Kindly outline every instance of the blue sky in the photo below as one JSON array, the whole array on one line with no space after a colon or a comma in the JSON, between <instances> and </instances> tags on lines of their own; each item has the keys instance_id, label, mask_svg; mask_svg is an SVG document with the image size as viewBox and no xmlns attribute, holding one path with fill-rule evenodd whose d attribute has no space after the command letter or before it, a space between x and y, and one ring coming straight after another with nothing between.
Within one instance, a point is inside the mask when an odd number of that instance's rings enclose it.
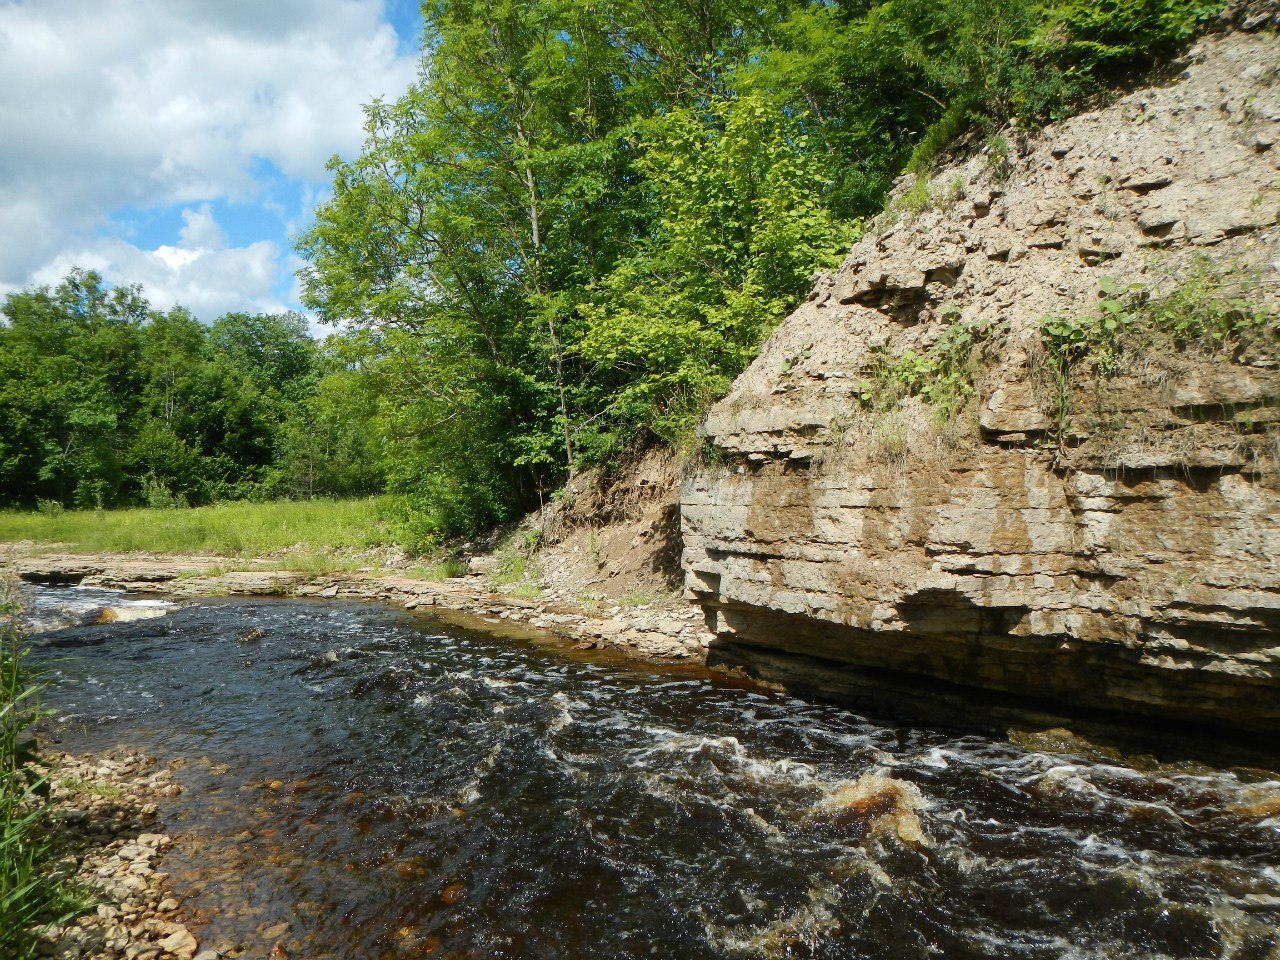
<instances>
[{"instance_id":1,"label":"blue sky","mask_svg":"<svg viewBox=\"0 0 1280 960\"><path fill-rule=\"evenodd\" d=\"M421 21L415 0L95 0L0 0L0 144L0 293L57 281L75 265L98 270L112 283L142 283L155 307L187 306L207 322L230 310L267 311L298 308L292 238L306 226L329 186L324 164L331 155L354 156L361 144L362 105L376 97L395 98L417 74Z\"/></svg>"}]
</instances>

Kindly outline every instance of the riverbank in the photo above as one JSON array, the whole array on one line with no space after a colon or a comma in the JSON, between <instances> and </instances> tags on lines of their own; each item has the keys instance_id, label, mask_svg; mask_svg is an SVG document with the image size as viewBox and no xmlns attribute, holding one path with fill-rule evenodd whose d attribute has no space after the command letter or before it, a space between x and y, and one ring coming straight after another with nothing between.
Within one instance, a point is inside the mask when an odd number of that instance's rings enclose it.
<instances>
[{"instance_id":1,"label":"riverbank","mask_svg":"<svg viewBox=\"0 0 1280 960\"><path fill-rule=\"evenodd\" d=\"M118 750L86 756L47 752L42 761L48 765L56 811L54 827L62 857L61 868L68 872L94 908L74 922L54 927L42 935L40 955L65 960L215 960L228 954L201 948L196 936L188 927L182 901L171 890L163 859L174 840L157 826L160 803L182 792L171 771L139 752Z\"/></svg>"},{"instance_id":2,"label":"riverbank","mask_svg":"<svg viewBox=\"0 0 1280 960\"><path fill-rule=\"evenodd\" d=\"M703 662L712 639L698 608L669 594L642 593L629 600L592 599L589 610L563 589L545 589L534 598L492 588L481 564L476 571L437 581L424 579L407 560L381 559L396 566L370 566L363 570L312 572L276 568L270 558L253 559L145 553L95 554L43 553L29 544L0 544L0 551L20 579L38 583L90 586L183 599L229 596L292 596L384 602L411 611L434 614L457 625L490 631L544 631L582 649L611 647L642 660Z\"/></svg>"}]
</instances>

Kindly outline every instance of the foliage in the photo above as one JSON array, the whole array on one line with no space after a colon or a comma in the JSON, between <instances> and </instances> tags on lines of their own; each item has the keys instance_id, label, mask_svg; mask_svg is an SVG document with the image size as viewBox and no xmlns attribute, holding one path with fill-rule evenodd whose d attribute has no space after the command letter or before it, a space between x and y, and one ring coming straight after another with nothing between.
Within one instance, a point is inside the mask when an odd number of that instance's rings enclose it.
<instances>
[{"instance_id":1,"label":"foliage","mask_svg":"<svg viewBox=\"0 0 1280 960\"><path fill-rule=\"evenodd\" d=\"M357 158L333 161L334 193L298 246L311 263L302 275L308 306L350 329L340 349L372 386L375 433L407 535L423 546L516 515L586 464L604 461L639 436L681 443L707 403L721 395L778 320L797 304L814 269L833 264L905 169L917 177L907 205L931 205L928 176L935 159L976 128L998 146L992 163L1008 168L1009 144L993 132L1011 118L1025 124L1053 118L1174 51L1217 6L1196 0L894 0L846 4L779 0L747 5L671 0L498 0L488 4L434 0L424 4L427 69L402 98L368 106L365 147ZM935 370L906 389L952 391L929 401L952 411L962 390ZM312 455L297 443L304 476Z\"/></svg>"},{"instance_id":2,"label":"foliage","mask_svg":"<svg viewBox=\"0 0 1280 960\"><path fill-rule=\"evenodd\" d=\"M628 373L624 382L610 378L606 409L616 421L647 429L670 444L688 434L707 401L718 396L753 357L759 343L807 288L814 267L834 265L857 234L856 227L840 225L813 191L830 183L822 160L811 153L800 122L770 111L758 97L716 101L703 108L674 110L646 125L638 169L651 188L658 211L649 236L602 281L581 309L587 323L580 354L589 362Z\"/></svg>"},{"instance_id":3,"label":"foliage","mask_svg":"<svg viewBox=\"0 0 1280 960\"><path fill-rule=\"evenodd\" d=\"M413 568L407 575L411 578L435 582L462 577L468 573L469 567L466 561L456 557L447 557L433 563Z\"/></svg>"},{"instance_id":4,"label":"foliage","mask_svg":"<svg viewBox=\"0 0 1280 960\"><path fill-rule=\"evenodd\" d=\"M1082 317L1046 317L1041 321L1040 335L1051 383L1056 433L1061 437L1068 430L1072 405L1073 379L1084 369L1095 377L1110 377L1121 371L1125 357L1141 354L1162 343L1177 350L1198 350L1232 358L1244 347L1259 343L1274 351L1280 349L1280 317L1248 293L1256 283L1254 278L1215 271L1207 259L1200 259L1171 291L1155 298L1140 286L1121 291L1114 278L1100 277L1098 311Z\"/></svg>"},{"instance_id":5,"label":"foliage","mask_svg":"<svg viewBox=\"0 0 1280 960\"><path fill-rule=\"evenodd\" d=\"M506 592L515 592L530 599L541 593L537 586L540 575L538 560L538 549L541 543L541 530L533 529L512 534L495 550L496 566L486 580L490 589L509 588ZM533 588L521 591L520 587Z\"/></svg>"},{"instance_id":6,"label":"foliage","mask_svg":"<svg viewBox=\"0 0 1280 960\"><path fill-rule=\"evenodd\" d=\"M1089 92L1105 82L1121 79L1135 69L1145 69L1170 56L1192 36L1198 25L1207 21L1224 7L1215 0L1051 0L1044 8L1045 14L1027 45L1043 62L1056 66L1067 74L1066 86L1075 85L1075 92Z\"/></svg>"},{"instance_id":7,"label":"foliage","mask_svg":"<svg viewBox=\"0 0 1280 960\"><path fill-rule=\"evenodd\" d=\"M380 459L369 438L368 411L359 405L364 392L337 360L313 343L301 315L228 314L206 328L180 307L166 313L152 310L138 287L108 288L97 274L76 269L54 288L40 287L8 295L3 303L4 324L0 324L0 499L0 505L59 504L83 509L138 504L165 506L278 495L347 495L374 492L381 484Z\"/></svg>"},{"instance_id":8,"label":"foliage","mask_svg":"<svg viewBox=\"0 0 1280 960\"><path fill-rule=\"evenodd\" d=\"M954 420L974 393L974 381L980 366L982 348L993 336L995 329L989 324L953 322L929 348L920 354L910 349L895 357L878 355L868 369L869 379L862 384L861 397L864 404L875 410L892 411L904 397L919 397L927 403L936 422L942 426Z\"/></svg>"},{"instance_id":9,"label":"foliage","mask_svg":"<svg viewBox=\"0 0 1280 960\"><path fill-rule=\"evenodd\" d=\"M630 608L643 607L653 604L661 599L658 594L648 591L632 591L618 598L618 602L621 606Z\"/></svg>"},{"instance_id":10,"label":"foliage","mask_svg":"<svg viewBox=\"0 0 1280 960\"><path fill-rule=\"evenodd\" d=\"M55 871L52 843L47 828L52 813L47 776L40 766L32 727L45 714L39 705L40 677L33 676L26 662L27 648L16 626L17 606L10 581L0 579L0 955L20 960L37 956L37 933L48 925L69 920L87 908L87 904Z\"/></svg>"},{"instance_id":11,"label":"foliage","mask_svg":"<svg viewBox=\"0 0 1280 960\"><path fill-rule=\"evenodd\" d=\"M298 315L227 314L207 329L182 309L153 311L138 287L109 287L92 272L74 271L58 285L8 295L0 343L0 504L31 507L42 501L76 509L391 493L387 508L403 540L420 549L519 515L588 464L606 462L637 439L687 443L697 418L754 356L771 329L803 297L814 270L834 265L904 173L916 178L901 203L915 213L952 195L929 190L936 159L959 144L987 142L993 171L1006 177L1021 129L1058 117L1168 57L1222 6L1218 0L766 0L750 4L676 0L426 0L423 73L401 97L367 105L364 146L357 157L332 159L333 192L297 245L310 263L301 275L305 304L343 331L317 346ZM944 418L965 402L964 349L948 340L939 353L899 358L879 373L893 392L923 396Z\"/></svg>"},{"instance_id":12,"label":"foliage","mask_svg":"<svg viewBox=\"0 0 1280 960\"><path fill-rule=\"evenodd\" d=\"M1241 346L1257 342L1268 343L1274 351L1280 338L1280 318L1249 292L1258 283L1255 277L1224 275L1214 272L1207 259L1198 263L1188 276L1167 295L1141 304L1140 313L1144 321L1154 329L1166 332L1178 347L1234 355Z\"/></svg>"}]
</instances>

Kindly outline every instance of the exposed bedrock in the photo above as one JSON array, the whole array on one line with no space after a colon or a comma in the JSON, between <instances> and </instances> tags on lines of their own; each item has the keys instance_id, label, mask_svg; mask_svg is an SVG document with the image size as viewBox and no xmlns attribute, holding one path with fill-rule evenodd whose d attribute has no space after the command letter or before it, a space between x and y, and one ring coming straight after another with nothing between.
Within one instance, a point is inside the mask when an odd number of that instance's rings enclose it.
<instances>
[{"instance_id":1,"label":"exposed bedrock","mask_svg":"<svg viewBox=\"0 0 1280 960\"><path fill-rule=\"evenodd\" d=\"M1257 336L1229 335L1224 347L1187 346L1159 333L1132 341L1104 376L1084 362L1067 372L1067 402L1044 348L1045 317L1094 317L1115 288L1154 301L1197 281L1208 297L1229 295L1253 313L1275 309L1280 278L1280 48L1273 33L1233 33L1203 39L1168 84L1143 90L1021 143L1010 133L1008 157L989 150L932 178L933 207L869 231L836 273L819 278L809 301L782 324L705 424L704 456L683 482L682 513L686 582L723 644L781 651L1074 705L1259 732L1280 732L1280 370L1270 325ZM922 357L958 323L993 325L966 407L942 424L924 395L883 403L873 371L909 352Z\"/></svg>"}]
</instances>

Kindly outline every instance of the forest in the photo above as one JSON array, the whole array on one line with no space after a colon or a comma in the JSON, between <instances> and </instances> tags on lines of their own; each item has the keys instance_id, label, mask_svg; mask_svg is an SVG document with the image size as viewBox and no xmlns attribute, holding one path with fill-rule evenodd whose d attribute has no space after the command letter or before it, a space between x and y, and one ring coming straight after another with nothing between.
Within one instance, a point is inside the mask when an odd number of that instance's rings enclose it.
<instances>
[{"instance_id":1,"label":"forest","mask_svg":"<svg viewBox=\"0 0 1280 960\"><path fill-rule=\"evenodd\" d=\"M482 6L460 0L427 0L420 78L400 99L367 106L364 148L357 157L332 159L333 192L302 236L304 306L335 332L318 344L302 315L229 314L205 326L181 308L154 311L138 286L108 286L93 272L75 271L58 284L8 295L0 335L0 507L88 508L390 493L408 543L424 546L504 520L550 496L573 474L646 442L688 445L700 414L751 360L765 336L804 297L815 271L833 266L882 209L896 181L915 176L914 206L930 204L925 173L948 152L977 150L1005 157L1026 131L1098 101L1168 58L1222 7L1197 0L846 0L717 0L498 0Z\"/></svg>"}]
</instances>

